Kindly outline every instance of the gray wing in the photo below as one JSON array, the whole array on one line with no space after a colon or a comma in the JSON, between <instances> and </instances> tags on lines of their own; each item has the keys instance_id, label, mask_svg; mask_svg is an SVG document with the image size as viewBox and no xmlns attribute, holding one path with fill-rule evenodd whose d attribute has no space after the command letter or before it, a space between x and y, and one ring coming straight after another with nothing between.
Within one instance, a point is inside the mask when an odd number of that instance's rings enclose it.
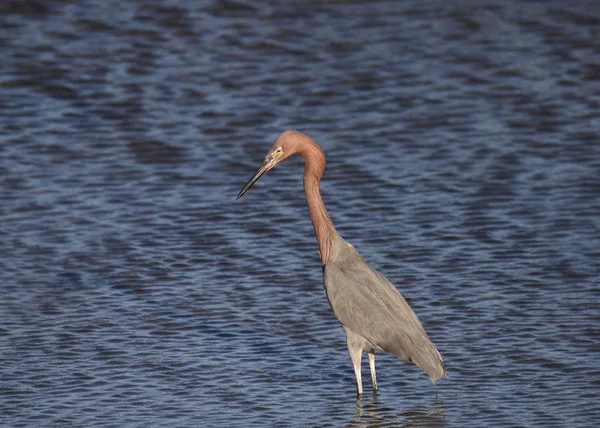
<instances>
[{"instance_id":1,"label":"gray wing","mask_svg":"<svg viewBox=\"0 0 600 428\"><path fill-rule=\"evenodd\" d=\"M417 316L397 290L387 279L368 264L353 247L346 243L334 259L324 266L324 281L328 299L335 314L343 325L354 332L359 334L375 345L388 352L392 352L403 360L419 365L432 379L436 379L445 373L443 360L422 326Z\"/></svg>"}]
</instances>

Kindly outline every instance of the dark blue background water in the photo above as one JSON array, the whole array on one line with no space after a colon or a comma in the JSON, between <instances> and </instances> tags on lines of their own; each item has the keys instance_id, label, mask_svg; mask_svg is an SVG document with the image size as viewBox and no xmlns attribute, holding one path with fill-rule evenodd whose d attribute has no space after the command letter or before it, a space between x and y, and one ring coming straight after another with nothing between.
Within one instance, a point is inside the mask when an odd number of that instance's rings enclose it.
<instances>
[{"instance_id":1,"label":"dark blue background water","mask_svg":"<svg viewBox=\"0 0 600 428\"><path fill-rule=\"evenodd\" d=\"M89 1L2 1L0 14L0 425L9 427L286 426L579 426L594 427L600 416L600 141L600 4L580 1L290 2L266 1ZM425 373L386 354L377 357L381 393L355 401L354 377L342 330L330 310L323 290L318 252L302 192L302 161L293 157L265 176L242 200L235 202L236 194L262 160L275 137L286 128L296 128L316 138L328 155L328 167L322 185L325 200L339 232L403 291L447 362L450 380L440 379L437 396Z\"/></svg>"}]
</instances>

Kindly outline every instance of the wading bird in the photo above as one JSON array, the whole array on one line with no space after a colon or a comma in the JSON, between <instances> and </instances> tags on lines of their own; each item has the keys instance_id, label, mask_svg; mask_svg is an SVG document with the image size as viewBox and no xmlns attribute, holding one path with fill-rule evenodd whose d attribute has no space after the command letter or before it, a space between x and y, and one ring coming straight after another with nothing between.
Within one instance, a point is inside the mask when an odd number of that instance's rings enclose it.
<instances>
[{"instance_id":1,"label":"wading bird","mask_svg":"<svg viewBox=\"0 0 600 428\"><path fill-rule=\"evenodd\" d=\"M345 241L337 232L328 214L320 193L320 180L324 172L326 162L324 153L313 139L297 131L289 130L282 133L273 144L262 164L239 193L237 200L266 172L286 158L296 153L300 154L305 161L304 186L310 217L312 221L320 252L326 293L330 305L343 327L356 378L357 394L362 396L361 364L362 352L368 354L373 390L377 390L374 356L375 352L381 350L392 353L404 361L415 364L425 371L433 382L446 373L443 359L427 334L417 316L399 292L389 281L366 262L354 247Z\"/></svg>"}]
</instances>

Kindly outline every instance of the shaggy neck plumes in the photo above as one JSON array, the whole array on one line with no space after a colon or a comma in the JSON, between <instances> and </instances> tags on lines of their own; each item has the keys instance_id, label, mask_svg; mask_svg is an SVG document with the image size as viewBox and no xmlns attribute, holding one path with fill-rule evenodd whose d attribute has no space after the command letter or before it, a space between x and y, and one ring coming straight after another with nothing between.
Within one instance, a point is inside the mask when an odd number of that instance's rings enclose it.
<instances>
[{"instance_id":1,"label":"shaggy neck plumes","mask_svg":"<svg viewBox=\"0 0 600 428\"><path fill-rule=\"evenodd\" d=\"M311 139L307 138L298 150L298 153L301 154L305 161L304 186L309 212L313 225L319 247L322 263L324 265L330 260L332 247L332 240L336 233L335 228L328 214L321 196L319 182L323 174L325 167L325 156L321 148Z\"/></svg>"}]
</instances>

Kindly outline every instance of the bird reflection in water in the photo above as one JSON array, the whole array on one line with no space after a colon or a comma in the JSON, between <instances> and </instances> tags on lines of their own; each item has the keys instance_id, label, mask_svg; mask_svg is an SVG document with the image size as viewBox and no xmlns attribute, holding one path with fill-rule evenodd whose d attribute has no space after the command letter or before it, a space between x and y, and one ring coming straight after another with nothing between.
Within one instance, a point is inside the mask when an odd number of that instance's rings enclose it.
<instances>
[{"instance_id":1,"label":"bird reflection in water","mask_svg":"<svg viewBox=\"0 0 600 428\"><path fill-rule=\"evenodd\" d=\"M378 399L378 395L373 394L368 400L359 398L356 401L356 411L354 419L342 427L351 428L363 428L406 427L441 428L447 426L446 422L445 405L443 402L435 401L429 406L417 406L409 408L398 413L395 409L382 405Z\"/></svg>"}]
</instances>

